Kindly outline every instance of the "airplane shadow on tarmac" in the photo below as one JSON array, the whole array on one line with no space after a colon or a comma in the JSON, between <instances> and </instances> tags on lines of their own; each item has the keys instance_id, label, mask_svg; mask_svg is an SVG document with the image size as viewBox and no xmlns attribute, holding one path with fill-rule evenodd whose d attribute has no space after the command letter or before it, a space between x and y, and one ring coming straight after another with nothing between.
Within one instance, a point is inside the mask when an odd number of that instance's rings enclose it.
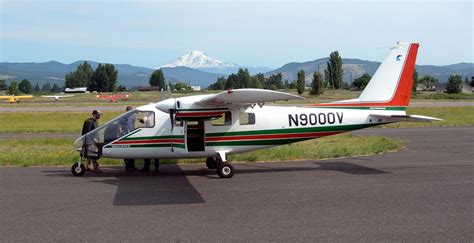
<instances>
[{"instance_id":1,"label":"airplane shadow on tarmac","mask_svg":"<svg viewBox=\"0 0 474 243\"><path fill-rule=\"evenodd\" d=\"M158 173L154 172L143 173L139 172L129 173L124 171L119 167L112 167L104 169L104 173L96 174L88 173L82 178L88 182L93 183L103 183L117 186L117 188L113 204L117 206L163 205L192 204L206 203L200 194L189 181L187 176L199 176L214 179L225 180L217 177L215 170L201 169L183 170L177 165L168 165L161 166L162 171ZM309 166L288 166L288 162L282 167L280 163L238 164L236 171L236 177L240 174L277 173L305 171L335 171L353 175L370 175L385 174L390 173L383 171L352 163L331 161L333 162L312 162L305 165ZM59 170L42 171L49 176L60 176L73 177L69 171Z\"/></svg>"}]
</instances>

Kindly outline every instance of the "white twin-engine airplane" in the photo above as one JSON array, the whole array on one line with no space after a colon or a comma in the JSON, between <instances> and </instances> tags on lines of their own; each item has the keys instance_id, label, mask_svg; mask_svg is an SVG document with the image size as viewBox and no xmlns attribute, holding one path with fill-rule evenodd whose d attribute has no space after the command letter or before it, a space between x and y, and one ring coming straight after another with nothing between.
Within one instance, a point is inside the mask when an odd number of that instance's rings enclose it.
<instances>
[{"instance_id":1,"label":"white twin-engine airplane","mask_svg":"<svg viewBox=\"0 0 474 243\"><path fill-rule=\"evenodd\" d=\"M65 98L72 97L75 95L41 95L41 97L47 98L51 98L55 100L55 101L59 101L60 98Z\"/></svg>"},{"instance_id":2,"label":"white twin-engine airplane","mask_svg":"<svg viewBox=\"0 0 474 243\"><path fill-rule=\"evenodd\" d=\"M407 115L405 111L409 103L413 83L412 79L419 43L397 43L390 51L389 55L380 66L359 98L330 103L309 105L304 107L271 106L262 104L269 102L304 98L292 94L260 89L240 89L224 91L216 94L200 95L169 99L136 108L108 122L76 140L75 145L84 155L91 154L110 158L147 159L153 158L168 159L201 157L207 158L206 164L209 169L216 169L220 178L231 178L234 173L234 168L227 160L229 154L234 154L312 139L399 121L437 121L441 119L416 115ZM72 166L72 174L81 176L86 172L81 160Z\"/></svg>"}]
</instances>

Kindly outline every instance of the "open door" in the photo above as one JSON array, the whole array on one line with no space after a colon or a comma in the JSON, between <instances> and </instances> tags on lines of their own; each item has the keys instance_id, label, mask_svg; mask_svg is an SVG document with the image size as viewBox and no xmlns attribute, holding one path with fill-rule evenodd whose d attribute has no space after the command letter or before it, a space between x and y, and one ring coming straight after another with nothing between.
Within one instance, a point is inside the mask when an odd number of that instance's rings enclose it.
<instances>
[{"instance_id":1,"label":"open door","mask_svg":"<svg viewBox=\"0 0 474 243\"><path fill-rule=\"evenodd\" d=\"M202 120L187 120L189 121L185 121L185 136L186 140L185 140L187 152L193 152L204 151L205 149L205 130L204 121Z\"/></svg>"}]
</instances>

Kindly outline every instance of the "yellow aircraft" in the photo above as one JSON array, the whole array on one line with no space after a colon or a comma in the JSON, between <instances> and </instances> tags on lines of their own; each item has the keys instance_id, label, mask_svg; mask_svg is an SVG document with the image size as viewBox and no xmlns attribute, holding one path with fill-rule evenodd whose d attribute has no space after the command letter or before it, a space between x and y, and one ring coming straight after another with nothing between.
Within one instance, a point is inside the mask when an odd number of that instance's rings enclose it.
<instances>
[{"instance_id":1,"label":"yellow aircraft","mask_svg":"<svg viewBox=\"0 0 474 243\"><path fill-rule=\"evenodd\" d=\"M19 103L21 99L31 99L34 97L31 95L26 95L18 96L12 95L10 96L0 96L0 99L7 99L5 100L11 104L14 103Z\"/></svg>"}]
</instances>

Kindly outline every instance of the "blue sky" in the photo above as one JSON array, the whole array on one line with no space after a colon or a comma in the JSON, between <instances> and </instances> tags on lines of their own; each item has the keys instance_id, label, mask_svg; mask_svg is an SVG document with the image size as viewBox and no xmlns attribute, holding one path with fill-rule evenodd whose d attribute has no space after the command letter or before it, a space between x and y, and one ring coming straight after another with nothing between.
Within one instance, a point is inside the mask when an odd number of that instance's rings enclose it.
<instances>
[{"instance_id":1,"label":"blue sky","mask_svg":"<svg viewBox=\"0 0 474 243\"><path fill-rule=\"evenodd\" d=\"M388 47L398 41L416 41L421 43L417 64L441 65L473 61L474 30L473 1L455 2L400 1L396 2L355 1L313 2L216 2L86 1L21 1L1 0L1 40L0 61L17 62L42 62L52 60L69 63L79 60L90 60L113 63L126 63L139 66L156 67L166 63L191 50L201 50L210 56L226 62L233 62L243 65L278 67L292 61L308 61L327 56L332 50L338 50L343 57L347 57L381 61L388 52Z\"/></svg>"}]
</instances>

